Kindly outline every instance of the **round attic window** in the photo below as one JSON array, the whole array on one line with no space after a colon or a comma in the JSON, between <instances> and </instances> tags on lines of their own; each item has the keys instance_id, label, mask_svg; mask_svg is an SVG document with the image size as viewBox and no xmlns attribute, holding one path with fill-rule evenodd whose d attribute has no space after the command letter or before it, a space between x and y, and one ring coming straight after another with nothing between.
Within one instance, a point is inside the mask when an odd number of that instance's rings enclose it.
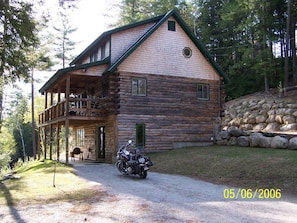
<instances>
[{"instance_id":1,"label":"round attic window","mask_svg":"<svg viewBox=\"0 0 297 223\"><path fill-rule=\"evenodd\" d=\"M189 58L192 56L192 51L189 47L185 47L182 52L183 52L184 57Z\"/></svg>"}]
</instances>

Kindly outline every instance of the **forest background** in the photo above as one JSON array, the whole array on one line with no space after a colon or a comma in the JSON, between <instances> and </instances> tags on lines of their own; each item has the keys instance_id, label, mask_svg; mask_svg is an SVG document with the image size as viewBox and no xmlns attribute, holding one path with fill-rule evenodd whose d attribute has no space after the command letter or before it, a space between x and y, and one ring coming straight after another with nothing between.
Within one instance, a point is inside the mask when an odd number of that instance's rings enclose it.
<instances>
[{"instance_id":1,"label":"forest background","mask_svg":"<svg viewBox=\"0 0 297 223\"><path fill-rule=\"evenodd\" d=\"M203 44L211 56L228 76L230 81L226 86L227 101L248 94L259 91L267 92L272 88L277 88L281 91L297 84L296 59L297 0L275 0L271 1L255 0L120 0L116 1L106 0L104 5L108 5L103 16L107 21L111 21L108 28L112 28L164 14L173 8L177 10L192 30L195 35ZM46 5L44 0L32 1L22 0L0 0L0 144L0 170L5 169L21 158L23 161L28 157L36 158L36 122L38 112L42 111L44 106L43 98L35 90L34 85L41 78L35 75L40 71L51 71L54 75L55 69L65 68L75 57L73 53L78 44L72 37L77 30L77 26L71 22L69 18L79 11L78 3L93 4L87 0L55 0L56 8L54 13ZM24 94L24 89L17 87L17 83L31 83L30 97ZM14 91L7 96L6 91L14 85ZM101 21L90 21L95 24ZM94 32L97 26L93 26Z\"/></svg>"}]
</instances>

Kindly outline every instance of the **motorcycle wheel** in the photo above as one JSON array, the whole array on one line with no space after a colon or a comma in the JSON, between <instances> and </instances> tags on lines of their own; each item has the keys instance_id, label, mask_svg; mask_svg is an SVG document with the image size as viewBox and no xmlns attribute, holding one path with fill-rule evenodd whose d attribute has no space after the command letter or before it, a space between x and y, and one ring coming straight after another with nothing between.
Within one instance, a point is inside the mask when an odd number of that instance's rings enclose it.
<instances>
[{"instance_id":1,"label":"motorcycle wheel","mask_svg":"<svg viewBox=\"0 0 297 223\"><path fill-rule=\"evenodd\" d=\"M120 173L125 174L126 173L123 166L123 162L119 161L116 163L116 165Z\"/></svg>"},{"instance_id":2,"label":"motorcycle wheel","mask_svg":"<svg viewBox=\"0 0 297 223\"><path fill-rule=\"evenodd\" d=\"M147 170L143 171L142 170L139 174L139 175L141 179L145 179L147 176Z\"/></svg>"}]
</instances>

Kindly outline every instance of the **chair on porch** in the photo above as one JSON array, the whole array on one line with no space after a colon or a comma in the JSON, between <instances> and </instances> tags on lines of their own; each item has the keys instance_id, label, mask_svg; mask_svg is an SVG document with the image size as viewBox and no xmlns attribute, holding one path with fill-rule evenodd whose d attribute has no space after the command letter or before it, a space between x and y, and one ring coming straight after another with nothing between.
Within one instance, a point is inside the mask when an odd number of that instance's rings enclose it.
<instances>
[{"instance_id":1,"label":"chair on porch","mask_svg":"<svg viewBox=\"0 0 297 223\"><path fill-rule=\"evenodd\" d=\"M72 151L70 153L70 157L75 160L75 155L78 155L78 158L82 160L83 160L83 151L78 147L74 147Z\"/></svg>"}]
</instances>

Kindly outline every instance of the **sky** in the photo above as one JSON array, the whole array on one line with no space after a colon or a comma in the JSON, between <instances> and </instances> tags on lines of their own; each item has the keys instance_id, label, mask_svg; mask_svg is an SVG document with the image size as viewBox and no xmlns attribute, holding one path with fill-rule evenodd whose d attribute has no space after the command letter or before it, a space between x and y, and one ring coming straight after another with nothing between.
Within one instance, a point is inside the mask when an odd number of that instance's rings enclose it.
<instances>
[{"instance_id":1,"label":"sky","mask_svg":"<svg viewBox=\"0 0 297 223\"><path fill-rule=\"evenodd\" d=\"M117 19L117 12L113 10L113 11L109 10L111 2L114 4L120 0L80 0L78 4L78 9L74 12L72 16L71 21L73 21L73 26L78 28L74 35L74 41L80 42L79 43L76 51L77 55L81 52L98 37L104 32L111 29L110 24L115 23Z\"/></svg>"},{"instance_id":2,"label":"sky","mask_svg":"<svg viewBox=\"0 0 297 223\"><path fill-rule=\"evenodd\" d=\"M70 16L70 20L73 28L77 28L77 30L72 34L71 39L77 43L76 48L71 53L75 56L77 56L96 39L104 32L112 28L110 25L116 22L118 13L114 10L110 10L111 3L115 4L121 1L119 0L78 0L77 8ZM34 73L34 77L38 77L40 83L35 83L35 92L37 92L51 76L55 74L56 70L48 72L41 72L37 71ZM52 0L48 1L45 1L46 4L40 11L48 10L52 17L57 14L57 4L53 4L59 0ZM31 93L31 85L18 82L17 85L20 86L25 96L28 96L28 100ZM16 90L11 86L6 86L5 99L6 103ZM62 68L61 66L56 69Z\"/></svg>"},{"instance_id":3,"label":"sky","mask_svg":"<svg viewBox=\"0 0 297 223\"><path fill-rule=\"evenodd\" d=\"M71 28L77 28L77 30L71 34L70 39L76 43L75 49L70 53L75 56L77 56L104 32L113 28L109 25L116 22L118 13L115 11L111 11L109 10L111 2L114 4L121 0L78 0L77 8L71 13L69 19L71 23ZM54 71L48 72L37 72L36 76L44 76L41 83L36 83L36 90L39 90L46 81L54 74L56 70L63 67L55 67ZM52 17L57 14L57 5L53 4L53 2L57 2L58 0L52 1L46 1L47 6L46 6ZM30 87L26 87L30 92ZM53 23L57 22L54 18ZM107 13L110 16L106 16Z\"/></svg>"}]
</instances>

